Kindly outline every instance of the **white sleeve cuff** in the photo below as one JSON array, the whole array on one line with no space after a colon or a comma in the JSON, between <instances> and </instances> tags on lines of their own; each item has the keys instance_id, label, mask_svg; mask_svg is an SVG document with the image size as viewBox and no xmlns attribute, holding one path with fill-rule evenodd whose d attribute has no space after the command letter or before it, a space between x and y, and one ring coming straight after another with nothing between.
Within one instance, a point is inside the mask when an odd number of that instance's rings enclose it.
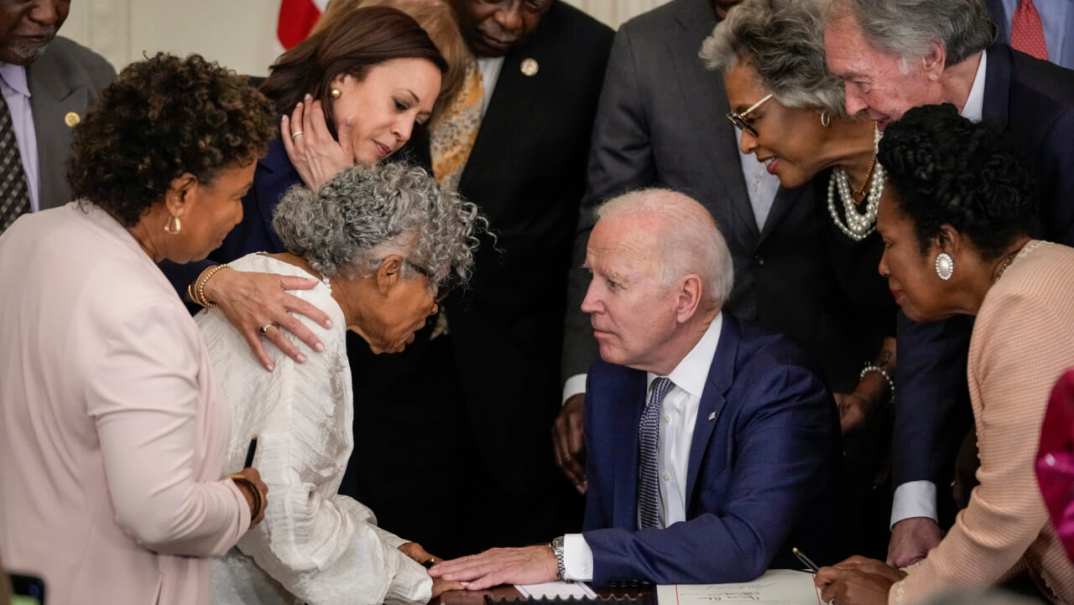
<instances>
[{"instance_id":1,"label":"white sleeve cuff","mask_svg":"<svg viewBox=\"0 0 1074 605\"><path fill-rule=\"evenodd\" d=\"M582 534L564 534L564 559L565 575L564 580L589 582L593 579L593 557L592 552Z\"/></svg>"},{"instance_id":2,"label":"white sleeve cuff","mask_svg":"<svg viewBox=\"0 0 1074 605\"><path fill-rule=\"evenodd\" d=\"M565 381L563 392L563 398L561 404L565 404L568 399L574 395L583 394L586 392L586 382L587 374L577 374L572 376Z\"/></svg>"},{"instance_id":3,"label":"white sleeve cuff","mask_svg":"<svg viewBox=\"0 0 1074 605\"><path fill-rule=\"evenodd\" d=\"M903 483L895 489L891 517L891 526L905 519L917 517L926 517L938 522L936 498L936 487L933 482L921 480Z\"/></svg>"}]
</instances>

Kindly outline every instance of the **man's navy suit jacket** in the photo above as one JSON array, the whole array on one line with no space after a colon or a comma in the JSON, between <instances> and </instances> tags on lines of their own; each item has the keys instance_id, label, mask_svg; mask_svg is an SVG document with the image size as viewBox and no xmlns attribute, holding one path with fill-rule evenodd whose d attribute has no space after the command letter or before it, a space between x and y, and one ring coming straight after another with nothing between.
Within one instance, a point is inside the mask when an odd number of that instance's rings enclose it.
<instances>
[{"instance_id":1,"label":"man's navy suit jacket","mask_svg":"<svg viewBox=\"0 0 1074 605\"><path fill-rule=\"evenodd\" d=\"M982 122L991 125L1005 139L1038 180L1041 223L1037 236L1066 245L1074 245L1074 72L1031 57L1000 43L988 48ZM950 481L962 436L972 427L965 367L973 318L963 316L927 324L915 324L900 313L898 331L897 397L893 457L894 484L920 480L932 481L942 490ZM941 521L950 522L954 511L946 510L951 496L943 491L938 492Z\"/></svg>"},{"instance_id":2,"label":"man's navy suit jacket","mask_svg":"<svg viewBox=\"0 0 1074 605\"><path fill-rule=\"evenodd\" d=\"M657 583L714 583L752 580L770 567L801 567L789 553L792 545L819 559L832 560L836 478L839 470L839 436L834 404L819 376L802 362L802 354L786 339L740 322L725 314L717 348L699 404L688 464L686 520L663 529L637 529L638 444L637 430L647 391L646 372L598 361L589 370L585 415L588 489L583 534L594 555L594 582L601 585L619 581L642 580Z\"/></svg>"}]
</instances>

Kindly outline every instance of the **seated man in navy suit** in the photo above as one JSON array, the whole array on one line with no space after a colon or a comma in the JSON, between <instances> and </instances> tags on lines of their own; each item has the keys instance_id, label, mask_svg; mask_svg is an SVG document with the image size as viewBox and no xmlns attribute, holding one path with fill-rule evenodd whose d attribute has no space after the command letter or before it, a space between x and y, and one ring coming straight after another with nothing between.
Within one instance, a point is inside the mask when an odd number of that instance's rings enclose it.
<instances>
[{"instance_id":1,"label":"seated man in navy suit","mask_svg":"<svg viewBox=\"0 0 1074 605\"><path fill-rule=\"evenodd\" d=\"M748 581L771 567L798 566L789 554L792 544L817 558L829 558L833 537L833 496L838 464L838 422L830 394L788 339L761 331L720 312L733 283L732 257L709 212L698 202L672 191L649 189L615 198L601 207L587 247L586 265L593 275L582 308L590 317L601 358L589 371L585 408L588 492L583 533L557 537L548 545L493 550L434 565L430 575L461 581L474 590L503 583L534 583L562 579L591 581L600 585L632 579L658 583L710 583Z\"/></svg>"}]
</instances>

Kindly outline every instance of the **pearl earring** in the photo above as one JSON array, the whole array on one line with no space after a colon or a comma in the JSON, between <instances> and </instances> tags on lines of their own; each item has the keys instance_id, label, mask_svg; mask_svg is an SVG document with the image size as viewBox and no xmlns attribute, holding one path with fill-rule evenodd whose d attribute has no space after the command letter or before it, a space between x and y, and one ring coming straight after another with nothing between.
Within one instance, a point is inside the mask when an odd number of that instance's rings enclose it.
<instances>
[{"instance_id":1,"label":"pearl earring","mask_svg":"<svg viewBox=\"0 0 1074 605\"><path fill-rule=\"evenodd\" d=\"M946 281L951 279L955 268L954 260L950 255L945 252L941 252L935 259L935 270L940 279Z\"/></svg>"},{"instance_id":2,"label":"pearl earring","mask_svg":"<svg viewBox=\"0 0 1074 605\"><path fill-rule=\"evenodd\" d=\"M180 233L182 228L181 220L178 216L172 215L166 223L164 227L165 232L171 235L176 235Z\"/></svg>"},{"instance_id":3,"label":"pearl earring","mask_svg":"<svg viewBox=\"0 0 1074 605\"><path fill-rule=\"evenodd\" d=\"M331 88L330 91L330 95L333 99L337 99L341 97L342 93L341 89L335 88Z\"/></svg>"}]
</instances>

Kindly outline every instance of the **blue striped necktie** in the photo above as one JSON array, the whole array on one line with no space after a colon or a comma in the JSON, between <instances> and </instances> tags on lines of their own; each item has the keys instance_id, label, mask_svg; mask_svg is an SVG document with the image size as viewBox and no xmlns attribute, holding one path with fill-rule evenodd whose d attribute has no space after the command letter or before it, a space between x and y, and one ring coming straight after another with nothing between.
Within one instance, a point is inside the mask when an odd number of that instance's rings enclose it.
<instances>
[{"instance_id":1,"label":"blue striped necktie","mask_svg":"<svg viewBox=\"0 0 1074 605\"><path fill-rule=\"evenodd\" d=\"M665 377L657 377L650 386L648 400L641 416L638 428L639 444L639 473L638 496L639 524L641 529L664 527L662 498L659 481L659 452L660 420L662 413L662 402L674 385L671 380Z\"/></svg>"}]
</instances>

